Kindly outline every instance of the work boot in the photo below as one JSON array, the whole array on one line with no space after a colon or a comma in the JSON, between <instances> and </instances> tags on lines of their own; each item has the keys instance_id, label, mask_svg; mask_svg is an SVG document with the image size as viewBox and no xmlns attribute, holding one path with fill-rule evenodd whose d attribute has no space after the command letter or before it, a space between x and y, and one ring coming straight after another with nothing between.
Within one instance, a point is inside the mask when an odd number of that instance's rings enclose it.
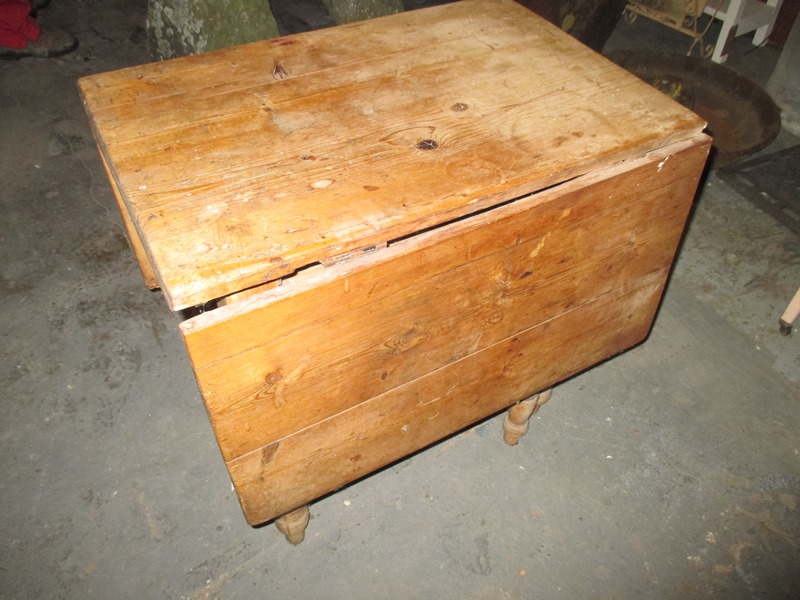
<instances>
[{"instance_id":1,"label":"work boot","mask_svg":"<svg viewBox=\"0 0 800 600\"><path fill-rule=\"evenodd\" d=\"M42 29L37 41L28 41L26 47L20 49L0 47L0 59L8 59L12 60L26 57L45 58L50 58L60 56L72 51L78 46L78 42L76 38L70 34L63 31Z\"/></svg>"}]
</instances>

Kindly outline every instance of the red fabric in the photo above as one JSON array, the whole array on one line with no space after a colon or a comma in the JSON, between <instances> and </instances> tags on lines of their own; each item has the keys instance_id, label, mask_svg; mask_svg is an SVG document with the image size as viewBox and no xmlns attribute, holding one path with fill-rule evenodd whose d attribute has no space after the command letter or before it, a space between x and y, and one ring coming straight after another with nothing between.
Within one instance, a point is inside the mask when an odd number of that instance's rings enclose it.
<instances>
[{"instance_id":1,"label":"red fabric","mask_svg":"<svg viewBox=\"0 0 800 600\"><path fill-rule=\"evenodd\" d=\"M0 0L0 46L20 49L26 47L28 41L36 41L40 34L40 28L30 15L31 9L29 0Z\"/></svg>"}]
</instances>

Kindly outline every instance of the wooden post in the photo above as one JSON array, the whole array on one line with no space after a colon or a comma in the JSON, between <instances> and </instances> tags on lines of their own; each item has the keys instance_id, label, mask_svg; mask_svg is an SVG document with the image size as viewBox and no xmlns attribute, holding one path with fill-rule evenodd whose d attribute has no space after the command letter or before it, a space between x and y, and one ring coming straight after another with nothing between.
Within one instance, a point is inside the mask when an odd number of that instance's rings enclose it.
<instances>
[{"instance_id":1,"label":"wooden post","mask_svg":"<svg viewBox=\"0 0 800 600\"><path fill-rule=\"evenodd\" d=\"M791 335L793 322L797 320L800 315L800 288L798 290L790 302L779 321L780 325L780 330L783 335Z\"/></svg>"},{"instance_id":2,"label":"wooden post","mask_svg":"<svg viewBox=\"0 0 800 600\"><path fill-rule=\"evenodd\" d=\"M521 437L527 432L529 420L538 410L540 406L549 400L552 394L552 389L548 389L525 400L520 401L509 409L503 425L504 431L504 441L509 445L516 445Z\"/></svg>"}]
</instances>

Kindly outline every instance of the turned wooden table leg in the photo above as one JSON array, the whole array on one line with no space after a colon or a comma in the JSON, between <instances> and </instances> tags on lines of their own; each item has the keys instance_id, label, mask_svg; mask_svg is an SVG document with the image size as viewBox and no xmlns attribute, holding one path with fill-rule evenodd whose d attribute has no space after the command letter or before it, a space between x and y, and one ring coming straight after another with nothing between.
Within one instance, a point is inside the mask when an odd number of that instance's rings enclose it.
<instances>
[{"instance_id":1,"label":"turned wooden table leg","mask_svg":"<svg viewBox=\"0 0 800 600\"><path fill-rule=\"evenodd\" d=\"M549 400L552 393L552 389L548 389L530 398L520 401L508 410L503 426L504 430L504 441L509 445L516 445L521 437L527 432L529 420L538 410L540 406Z\"/></svg>"},{"instance_id":2,"label":"turned wooden table leg","mask_svg":"<svg viewBox=\"0 0 800 600\"><path fill-rule=\"evenodd\" d=\"M798 289L792 300L790 302L779 321L781 334L787 336L791 334L793 326L793 322L797 320L800 315L800 289Z\"/></svg>"},{"instance_id":3,"label":"turned wooden table leg","mask_svg":"<svg viewBox=\"0 0 800 600\"><path fill-rule=\"evenodd\" d=\"M305 531L308 524L310 515L308 506L304 506L276 519L275 523L280 532L284 534L287 540L291 543L296 545L303 541L305 535Z\"/></svg>"}]
</instances>

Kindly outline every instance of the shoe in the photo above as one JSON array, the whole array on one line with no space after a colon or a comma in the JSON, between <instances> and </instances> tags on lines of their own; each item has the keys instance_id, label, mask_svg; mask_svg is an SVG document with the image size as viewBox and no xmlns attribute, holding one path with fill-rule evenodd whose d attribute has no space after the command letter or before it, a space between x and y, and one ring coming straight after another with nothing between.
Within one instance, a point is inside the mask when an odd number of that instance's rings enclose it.
<instances>
[{"instance_id":1,"label":"shoe","mask_svg":"<svg viewBox=\"0 0 800 600\"><path fill-rule=\"evenodd\" d=\"M43 29L36 41L28 41L25 48L19 49L0 47L0 59L14 60L26 57L43 58L49 58L61 56L70 52L78 46L78 40L70 34L59 30L47 30Z\"/></svg>"}]
</instances>

